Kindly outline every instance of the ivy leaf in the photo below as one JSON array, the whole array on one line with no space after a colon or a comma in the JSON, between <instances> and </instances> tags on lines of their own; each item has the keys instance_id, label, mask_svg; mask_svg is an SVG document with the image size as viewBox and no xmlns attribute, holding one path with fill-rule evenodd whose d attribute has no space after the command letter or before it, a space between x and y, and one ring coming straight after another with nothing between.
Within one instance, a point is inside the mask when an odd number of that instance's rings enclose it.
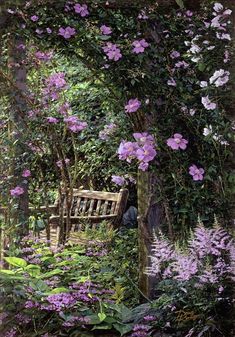
<instances>
[{"instance_id":1,"label":"ivy leaf","mask_svg":"<svg viewBox=\"0 0 235 337\"><path fill-rule=\"evenodd\" d=\"M182 9L185 7L183 1L184 0L175 0L179 7Z\"/></svg>"},{"instance_id":2,"label":"ivy leaf","mask_svg":"<svg viewBox=\"0 0 235 337\"><path fill-rule=\"evenodd\" d=\"M104 321L106 317L106 314L102 312L101 312L97 314L99 315L98 316L100 320L100 322Z\"/></svg>"}]
</instances>

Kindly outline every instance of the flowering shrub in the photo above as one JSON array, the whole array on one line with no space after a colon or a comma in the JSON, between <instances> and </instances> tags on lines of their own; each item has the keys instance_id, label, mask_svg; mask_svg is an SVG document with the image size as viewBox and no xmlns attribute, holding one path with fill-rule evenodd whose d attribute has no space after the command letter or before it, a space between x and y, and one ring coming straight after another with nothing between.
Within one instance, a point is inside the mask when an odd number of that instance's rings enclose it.
<instances>
[{"instance_id":1,"label":"flowering shrub","mask_svg":"<svg viewBox=\"0 0 235 337\"><path fill-rule=\"evenodd\" d=\"M210 229L205 228L202 224L199 224L188 241L187 246L184 250L172 245L164 236L155 235L151 259L151 265L147 271L148 274L159 278L158 297L155 304L157 308L164 312L166 316L163 322L157 322L164 325L168 319L168 329L180 328L188 336L210 336L210 334L216 335L230 336L232 324L228 317L232 312L232 291L235 272L234 267L234 242L232 238L225 229L221 228L217 223Z\"/></svg>"},{"instance_id":2,"label":"flowering shrub","mask_svg":"<svg viewBox=\"0 0 235 337\"><path fill-rule=\"evenodd\" d=\"M109 328L118 331L125 329L129 332L134 324L123 324L121 315L129 311L122 302L125 294L125 303L137 303L137 296L134 290L128 289L129 281L126 277L127 273L136 280L136 268L130 258L136 258L136 234L133 230L117 235L111 245L95 240L90 240L89 245L85 247L75 246L66 248L60 247L47 247L48 242L43 242L38 239L28 237L24 238L19 252L23 258L15 257L4 258L11 268L7 270L1 269L0 274L1 293L0 291L1 303L4 307L4 312L0 313L1 322L1 336L17 336L21 337L33 335L40 336L44 335L55 336L62 333L69 336L74 333L81 333L92 328L100 330ZM123 247L128 245L130 250L124 254Z\"/></svg>"}]
</instances>

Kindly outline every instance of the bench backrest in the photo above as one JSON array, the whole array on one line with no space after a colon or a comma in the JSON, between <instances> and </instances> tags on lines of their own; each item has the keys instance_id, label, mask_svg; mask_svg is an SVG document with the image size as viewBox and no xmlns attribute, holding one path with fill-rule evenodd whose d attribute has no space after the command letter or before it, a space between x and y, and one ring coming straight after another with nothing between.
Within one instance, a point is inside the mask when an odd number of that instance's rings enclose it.
<instances>
[{"instance_id":1,"label":"bench backrest","mask_svg":"<svg viewBox=\"0 0 235 337\"><path fill-rule=\"evenodd\" d=\"M126 204L128 196L128 189L121 189L119 193L105 192L97 191L83 190L73 189L73 194L70 211L70 216L75 217L84 216L94 216L96 217L108 215L115 215L118 217L120 217L124 211ZM65 197L62 193L63 203L64 215L68 214L67 213L67 207Z\"/></svg>"}]
</instances>

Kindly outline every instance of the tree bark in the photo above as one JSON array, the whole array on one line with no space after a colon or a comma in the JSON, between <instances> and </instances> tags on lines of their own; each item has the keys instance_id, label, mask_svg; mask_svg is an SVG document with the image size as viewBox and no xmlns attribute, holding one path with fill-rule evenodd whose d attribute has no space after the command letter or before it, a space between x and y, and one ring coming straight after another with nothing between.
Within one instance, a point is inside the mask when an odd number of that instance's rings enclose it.
<instances>
[{"instance_id":1,"label":"tree bark","mask_svg":"<svg viewBox=\"0 0 235 337\"><path fill-rule=\"evenodd\" d=\"M13 123L13 132L12 136L14 143L14 149L13 172L15 184L22 187L24 189L24 193L17 199L17 211L16 218L17 224L20 224L17 231L18 239L28 234L29 203L28 190L28 183L27 179L22 177L22 170L24 162L27 159L28 155L26 151L23 139L24 129L23 117L27 109L27 103L24 97L24 94L27 98L26 73L26 69L24 65L25 57L26 57L24 49L19 47L20 45L24 45L25 40L18 36L13 36L10 41L8 65L10 70L10 74L15 86L9 89L11 109L11 113L10 117Z\"/></svg>"}]
</instances>

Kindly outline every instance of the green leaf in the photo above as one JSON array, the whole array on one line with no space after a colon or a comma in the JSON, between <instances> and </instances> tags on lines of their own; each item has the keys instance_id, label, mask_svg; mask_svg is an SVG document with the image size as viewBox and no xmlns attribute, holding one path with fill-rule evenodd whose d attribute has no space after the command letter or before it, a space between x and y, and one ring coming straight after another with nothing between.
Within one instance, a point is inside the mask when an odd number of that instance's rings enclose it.
<instances>
[{"instance_id":1,"label":"green leaf","mask_svg":"<svg viewBox=\"0 0 235 337\"><path fill-rule=\"evenodd\" d=\"M59 288L55 288L49 293L51 294L55 294L67 292L69 291L67 288L63 287L57 287Z\"/></svg>"},{"instance_id":2,"label":"green leaf","mask_svg":"<svg viewBox=\"0 0 235 337\"><path fill-rule=\"evenodd\" d=\"M35 277L39 275L40 275L41 270L40 267L41 266L31 264L29 265L24 269L27 270L30 276Z\"/></svg>"},{"instance_id":3,"label":"green leaf","mask_svg":"<svg viewBox=\"0 0 235 337\"><path fill-rule=\"evenodd\" d=\"M100 322L104 321L106 317L107 317L105 313L101 312L97 314L99 315L98 316L100 320Z\"/></svg>"},{"instance_id":4,"label":"green leaf","mask_svg":"<svg viewBox=\"0 0 235 337\"><path fill-rule=\"evenodd\" d=\"M183 1L184 0L175 0L179 7L182 9L185 7Z\"/></svg>"},{"instance_id":5,"label":"green leaf","mask_svg":"<svg viewBox=\"0 0 235 337\"><path fill-rule=\"evenodd\" d=\"M55 275L62 274L63 272L64 271L60 269L57 269L53 270L44 274L43 274L39 277L42 279L49 278Z\"/></svg>"},{"instance_id":6,"label":"green leaf","mask_svg":"<svg viewBox=\"0 0 235 337\"><path fill-rule=\"evenodd\" d=\"M133 327L133 324L121 324L117 323L112 326L122 335L120 336L122 336L131 331Z\"/></svg>"},{"instance_id":7,"label":"green leaf","mask_svg":"<svg viewBox=\"0 0 235 337\"><path fill-rule=\"evenodd\" d=\"M4 260L10 264L10 265L21 268L25 268L27 266L27 262L23 259L15 257L5 257Z\"/></svg>"}]
</instances>

